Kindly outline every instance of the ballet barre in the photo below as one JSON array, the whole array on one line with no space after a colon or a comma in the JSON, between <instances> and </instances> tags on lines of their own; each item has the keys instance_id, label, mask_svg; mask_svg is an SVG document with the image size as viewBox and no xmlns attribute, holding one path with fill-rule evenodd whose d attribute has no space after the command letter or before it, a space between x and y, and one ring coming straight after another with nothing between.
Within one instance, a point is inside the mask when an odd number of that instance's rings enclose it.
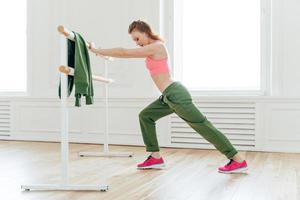
<instances>
[{"instance_id":1,"label":"ballet barre","mask_svg":"<svg viewBox=\"0 0 300 200\"><path fill-rule=\"evenodd\" d=\"M88 184L71 184L69 180L69 114L67 102L68 91L67 88L68 84L68 80L67 75L74 75L74 69L63 65L59 67L60 74L61 88L61 100L60 104L61 124L61 182L56 184L39 184L21 185L21 189L26 191L37 190L42 190L47 191L51 190L74 191L108 191L108 185L104 184L86 185ZM60 55L61 63L66 63L67 52L66 49L66 39L61 40L60 47ZM74 34L62 26L59 26L57 30L70 40L74 39ZM101 81L105 83L105 85L112 82L112 80L99 76L93 75L93 80Z\"/></svg>"},{"instance_id":2,"label":"ballet barre","mask_svg":"<svg viewBox=\"0 0 300 200\"><path fill-rule=\"evenodd\" d=\"M74 69L68 66L62 65L57 69L60 73L61 89L61 104L60 108L61 118L61 176L61 182L57 184L41 184L21 185L21 189L24 189L25 191L36 190L52 190L75 191L108 191L108 185L104 184L91 185L81 184L70 184L69 181L69 114L67 102L68 90L67 91L68 81L67 76L69 75L74 76ZM104 77L97 75L92 75L93 80L105 83L104 91L105 93L105 99L104 103L105 111L105 122L104 141L103 145L104 151L102 152L79 152L79 156L97 156L112 157L116 156L127 157L133 157L133 152L109 152L108 121L108 84L114 82L114 80L107 78L108 73L107 66L107 62L113 60L111 57L101 56L104 60L105 71L104 72ZM59 33L63 35L70 40L74 40L75 34L63 26L59 25L57 29ZM61 63L66 63L66 40L61 40L60 55ZM89 43L85 44L89 47Z\"/></svg>"}]
</instances>

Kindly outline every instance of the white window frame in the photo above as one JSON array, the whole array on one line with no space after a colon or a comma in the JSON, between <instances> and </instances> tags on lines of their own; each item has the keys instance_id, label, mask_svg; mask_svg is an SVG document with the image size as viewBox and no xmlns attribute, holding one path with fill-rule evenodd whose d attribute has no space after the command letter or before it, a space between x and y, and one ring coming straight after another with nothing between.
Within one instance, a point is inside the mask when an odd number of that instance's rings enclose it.
<instances>
[{"instance_id":1,"label":"white window frame","mask_svg":"<svg viewBox=\"0 0 300 200\"><path fill-rule=\"evenodd\" d=\"M222 95L231 96L237 95L250 96L266 96L271 94L271 87L270 89L271 81L271 39L272 41L271 32L271 13L272 7L271 0L261 0L261 67L261 75L260 79L261 83L261 89L256 91L252 90L195 90L189 90L193 96L201 96L205 95L216 96ZM168 41L167 46L169 50L170 56L171 65L173 70L173 76L175 80L182 81L182 60L181 43L176 41L182 41L182 0L161 0L161 13L160 24L165 25L161 29Z\"/></svg>"},{"instance_id":2,"label":"white window frame","mask_svg":"<svg viewBox=\"0 0 300 200\"><path fill-rule=\"evenodd\" d=\"M26 28L25 32L27 40L26 41L26 77L26 91L12 91L2 92L0 90L0 97L4 98L9 97L22 97L29 96L30 94L30 90L29 83L30 85L30 80L29 75L30 77L29 64L28 52L30 49L29 50L28 39L28 32L29 22L31 11L29 7L29 5L28 0L24 0L26 1Z\"/></svg>"}]
</instances>

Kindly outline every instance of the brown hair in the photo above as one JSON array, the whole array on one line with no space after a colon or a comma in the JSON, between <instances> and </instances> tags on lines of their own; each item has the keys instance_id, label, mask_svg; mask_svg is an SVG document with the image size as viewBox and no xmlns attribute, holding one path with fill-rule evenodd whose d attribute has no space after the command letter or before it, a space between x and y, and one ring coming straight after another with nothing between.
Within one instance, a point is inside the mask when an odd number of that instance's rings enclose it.
<instances>
[{"instance_id":1,"label":"brown hair","mask_svg":"<svg viewBox=\"0 0 300 200\"><path fill-rule=\"evenodd\" d=\"M153 33L151 28L149 24L144 21L140 20L136 20L138 21L134 21L129 25L128 32L130 34L135 30L136 30L142 33L146 33L148 36L149 37L154 40L158 40L163 41L163 39L157 34Z\"/></svg>"}]
</instances>

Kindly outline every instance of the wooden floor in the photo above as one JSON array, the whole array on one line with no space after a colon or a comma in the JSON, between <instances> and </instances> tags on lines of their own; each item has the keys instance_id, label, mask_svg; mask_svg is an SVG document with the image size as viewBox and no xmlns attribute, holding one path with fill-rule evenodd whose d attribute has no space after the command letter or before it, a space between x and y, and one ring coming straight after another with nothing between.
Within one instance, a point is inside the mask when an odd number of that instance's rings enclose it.
<instances>
[{"instance_id":1,"label":"wooden floor","mask_svg":"<svg viewBox=\"0 0 300 200\"><path fill-rule=\"evenodd\" d=\"M27 192L20 189L21 184L40 183L58 183L60 179L60 143L0 141L0 198L4 200L14 199L19 200L72 200L78 199L87 200L101 199L116 200L139 200L143 199L150 200L232 200L275 200L279 199L292 200L300 200L300 154L256 152L241 152L248 162L249 170L247 174L237 174L231 175L218 173L216 168L228 162L224 156L215 150L184 149L162 148L162 154L168 167L163 170L136 170L136 163L144 160L146 155L144 147L122 146L110 146L110 150L121 151L131 151L135 153L132 158L84 158L76 156L79 151L102 151L102 146L98 145L76 144L70 144L70 182L76 184L109 184L109 191L103 192L34 191Z\"/></svg>"}]
</instances>

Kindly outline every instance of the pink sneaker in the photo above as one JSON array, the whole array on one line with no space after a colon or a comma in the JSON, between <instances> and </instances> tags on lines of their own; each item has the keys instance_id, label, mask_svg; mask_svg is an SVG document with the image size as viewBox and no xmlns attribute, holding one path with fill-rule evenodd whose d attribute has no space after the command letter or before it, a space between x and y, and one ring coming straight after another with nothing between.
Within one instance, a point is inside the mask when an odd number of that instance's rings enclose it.
<instances>
[{"instance_id":1,"label":"pink sneaker","mask_svg":"<svg viewBox=\"0 0 300 200\"><path fill-rule=\"evenodd\" d=\"M144 162L137 165L137 169L163 169L165 167L163 158L162 157L158 159L155 158L150 155Z\"/></svg>"},{"instance_id":2,"label":"pink sneaker","mask_svg":"<svg viewBox=\"0 0 300 200\"><path fill-rule=\"evenodd\" d=\"M230 159L229 164L228 162L225 166L221 167L218 168L219 172L224 173L242 173L246 171L247 171L248 167L247 169L247 163L245 159L244 161L240 163L235 161L232 159Z\"/></svg>"}]
</instances>

